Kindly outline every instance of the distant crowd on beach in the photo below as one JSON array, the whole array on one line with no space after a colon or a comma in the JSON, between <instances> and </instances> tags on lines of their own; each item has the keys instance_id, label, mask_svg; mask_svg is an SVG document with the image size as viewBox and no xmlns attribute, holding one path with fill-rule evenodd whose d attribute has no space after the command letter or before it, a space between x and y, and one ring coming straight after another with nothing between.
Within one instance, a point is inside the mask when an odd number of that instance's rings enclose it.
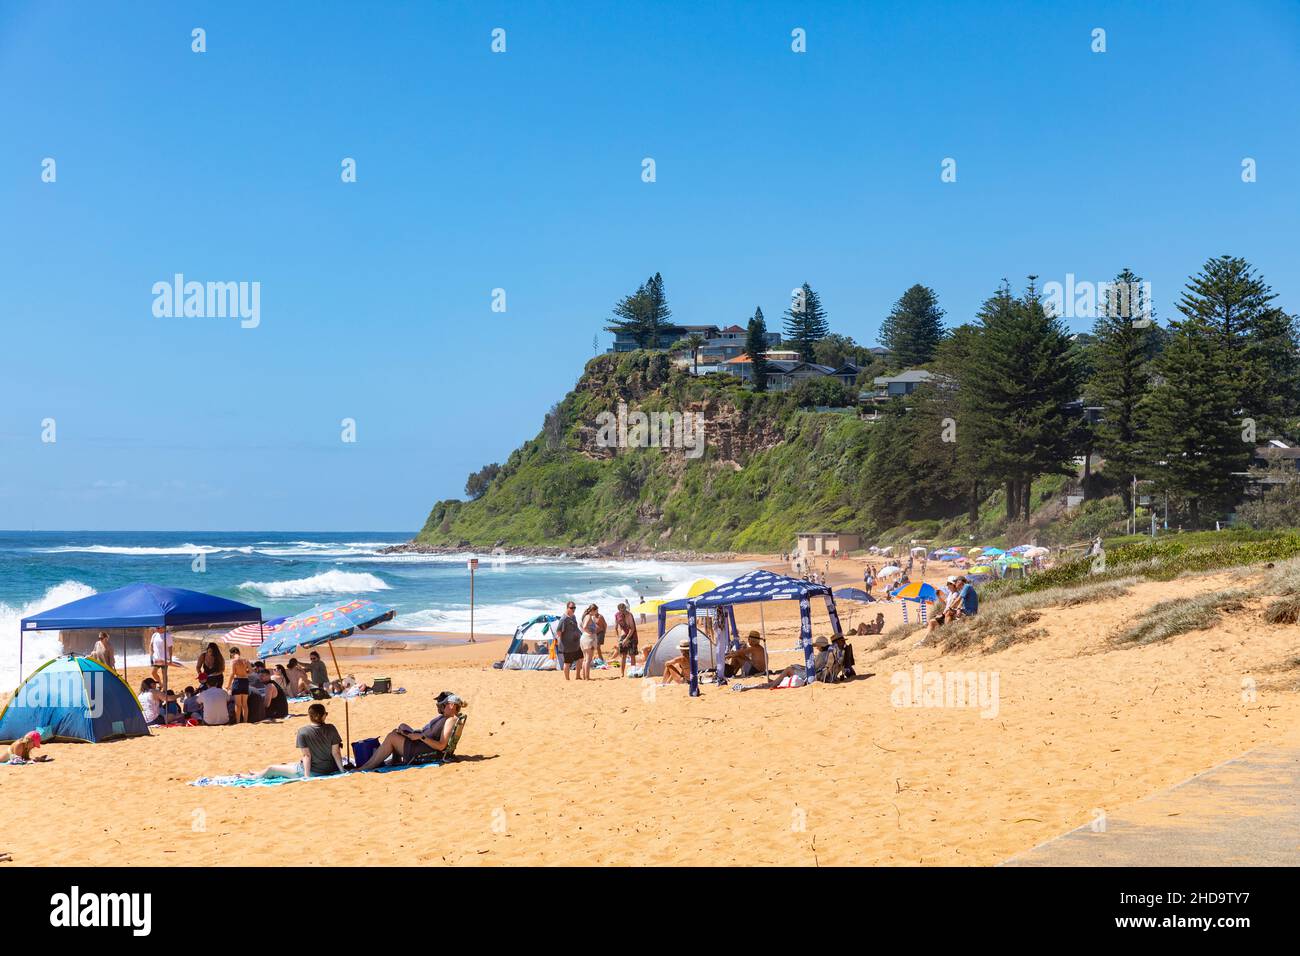
<instances>
[{"instance_id":1,"label":"distant crowd on beach","mask_svg":"<svg viewBox=\"0 0 1300 956\"><path fill-rule=\"evenodd\" d=\"M306 664L293 657L285 664L266 665L262 660L247 661L237 646L230 649L228 659L215 642L208 644L195 663L194 679L179 691L169 686L172 669L183 666L173 658L174 641L167 627L157 628L150 637L150 676L139 682L137 696L146 724L153 726L196 725L218 726L287 718L289 699L352 697L369 692L370 687L355 680L351 675L331 680L325 663L317 651L311 651ZM116 673L118 669L115 652L107 632L101 631L88 657Z\"/></svg>"}]
</instances>

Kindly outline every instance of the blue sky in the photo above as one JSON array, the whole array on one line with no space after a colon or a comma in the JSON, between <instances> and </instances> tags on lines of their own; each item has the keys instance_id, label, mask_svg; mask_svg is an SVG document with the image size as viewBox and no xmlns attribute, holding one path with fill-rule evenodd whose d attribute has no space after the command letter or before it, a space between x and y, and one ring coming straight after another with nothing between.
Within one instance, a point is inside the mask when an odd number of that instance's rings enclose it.
<instances>
[{"instance_id":1,"label":"blue sky","mask_svg":"<svg viewBox=\"0 0 1300 956\"><path fill-rule=\"evenodd\" d=\"M1168 318L1181 285L1207 257L1227 252L1251 259L1291 311L1300 311L1300 267L1294 235L1300 212L1300 3L792 3L502 4L462 3L5 3L0 6L0 315L5 377L0 413L0 527L23 529L418 529L435 499L460 495L467 472L510 454L577 378L615 299L660 270L677 320L742 323L759 304L772 322L805 279L821 293L834 330L871 344L894 298L917 280L935 288L952 324L967 320L1002 278L1105 280L1127 265L1151 281L1158 316ZM261 282L261 325L249 330L230 318L155 318L151 286L179 272L194 280ZM356 158L358 182L340 182L342 158ZM1258 182L1241 182L1242 158L1257 160ZM491 289L506 289L508 312L491 312ZM207 53L191 52L192 28L207 30ZM957 182L939 181L943 158L957 160ZM807 53L790 51L793 28L807 30ZM356 443L340 441L341 419L356 420ZM490 52L495 27L506 29L507 53ZM57 182L40 181L44 157L56 159ZM640 180L645 156L656 159L657 182ZM1106 29L1106 53L1090 51L1095 27ZM56 420L57 442L40 441L45 418Z\"/></svg>"}]
</instances>

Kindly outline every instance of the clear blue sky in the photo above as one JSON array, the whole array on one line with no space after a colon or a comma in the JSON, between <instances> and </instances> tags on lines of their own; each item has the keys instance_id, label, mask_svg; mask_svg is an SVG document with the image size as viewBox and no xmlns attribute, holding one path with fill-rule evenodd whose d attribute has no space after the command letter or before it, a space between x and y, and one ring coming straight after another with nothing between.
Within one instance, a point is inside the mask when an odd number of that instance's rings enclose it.
<instances>
[{"instance_id":1,"label":"clear blue sky","mask_svg":"<svg viewBox=\"0 0 1300 956\"><path fill-rule=\"evenodd\" d=\"M336 3L9 3L0 4L0 316L4 362L0 425L0 528L417 530L435 499L460 495L467 472L510 454L576 379L614 300L661 270L677 320L742 323L758 305L775 321L802 280L820 291L834 330L871 344L892 301L913 281L934 286L952 324L967 320L1001 279L1107 279L1127 264L1152 282L1157 315L1167 319L1182 283L1207 257L1227 252L1250 258L1292 311L1299 311L1300 3L662 3L632 4ZM261 282L261 327L244 330L233 319L154 318L151 286L179 271L191 279ZM1258 161L1258 183L1241 183L1242 157ZM357 159L358 183L340 182L342 158ZM807 29L807 54L790 52L792 28ZM339 441L341 418L357 420L357 443ZM206 28L208 52L191 53L191 28ZM957 159L957 183L940 183L943 158ZM507 289L508 312L490 311L492 288ZM507 30L507 53L490 52L492 28ZM1107 53L1090 52L1092 28L1106 29ZM57 183L40 182L43 158L57 160ZM644 156L657 160L657 183L640 181ZM57 443L41 443L42 419L57 420Z\"/></svg>"}]
</instances>

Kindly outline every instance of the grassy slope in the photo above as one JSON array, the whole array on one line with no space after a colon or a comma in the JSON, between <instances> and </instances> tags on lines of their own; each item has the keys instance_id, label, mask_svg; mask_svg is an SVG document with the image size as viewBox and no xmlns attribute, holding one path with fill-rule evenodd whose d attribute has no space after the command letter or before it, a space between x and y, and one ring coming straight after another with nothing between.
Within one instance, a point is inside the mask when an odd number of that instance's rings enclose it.
<instances>
[{"instance_id":1,"label":"grassy slope","mask_svg":"<svg viewBox=\"0 0 1300 956\"><path fill-rule=\"evenodd\" d=\"M625 357L602 356L592 360L577 389L560 404L563 440L540 435L517 450L482 499L471 502L438 502L417 539L428 544L494 546L625 544L646 547L716 550L777 550L791 547L796 531L824 528L868 532L866 516L853 506L854 488L865 461L867 424L848 414L800 410L784 395L755 395L724 380L693 379L679 373L658 374ZM712 449L694 462L654 449L621 450L623 475L611 460L594 460L578 450L578 428L592 423L599 412L615 408L620 398L641 409L674 409L702 400L740 410L749 421L760 421L780 430L785 442L747 457L738 471L732 463L717 461Z\"/></svg>"}]
</instances>

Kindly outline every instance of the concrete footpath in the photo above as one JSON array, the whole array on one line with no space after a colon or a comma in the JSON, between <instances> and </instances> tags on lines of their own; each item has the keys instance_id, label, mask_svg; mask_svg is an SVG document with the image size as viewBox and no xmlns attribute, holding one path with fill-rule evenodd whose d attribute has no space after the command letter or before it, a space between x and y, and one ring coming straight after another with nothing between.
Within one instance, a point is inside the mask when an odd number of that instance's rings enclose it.
<instances>
[{"instance_id":1,"label":"concrete footpath","mask_svg":"<svg viewBox=\"0 0 1300 956\"><path fill-rule=\"evenodd\" d=\"M1152 795L1006 860L1004 866L1300 866L1300 747L1262 747L1219 765L1182 783Z\"/></svg>"}]
</instances>

